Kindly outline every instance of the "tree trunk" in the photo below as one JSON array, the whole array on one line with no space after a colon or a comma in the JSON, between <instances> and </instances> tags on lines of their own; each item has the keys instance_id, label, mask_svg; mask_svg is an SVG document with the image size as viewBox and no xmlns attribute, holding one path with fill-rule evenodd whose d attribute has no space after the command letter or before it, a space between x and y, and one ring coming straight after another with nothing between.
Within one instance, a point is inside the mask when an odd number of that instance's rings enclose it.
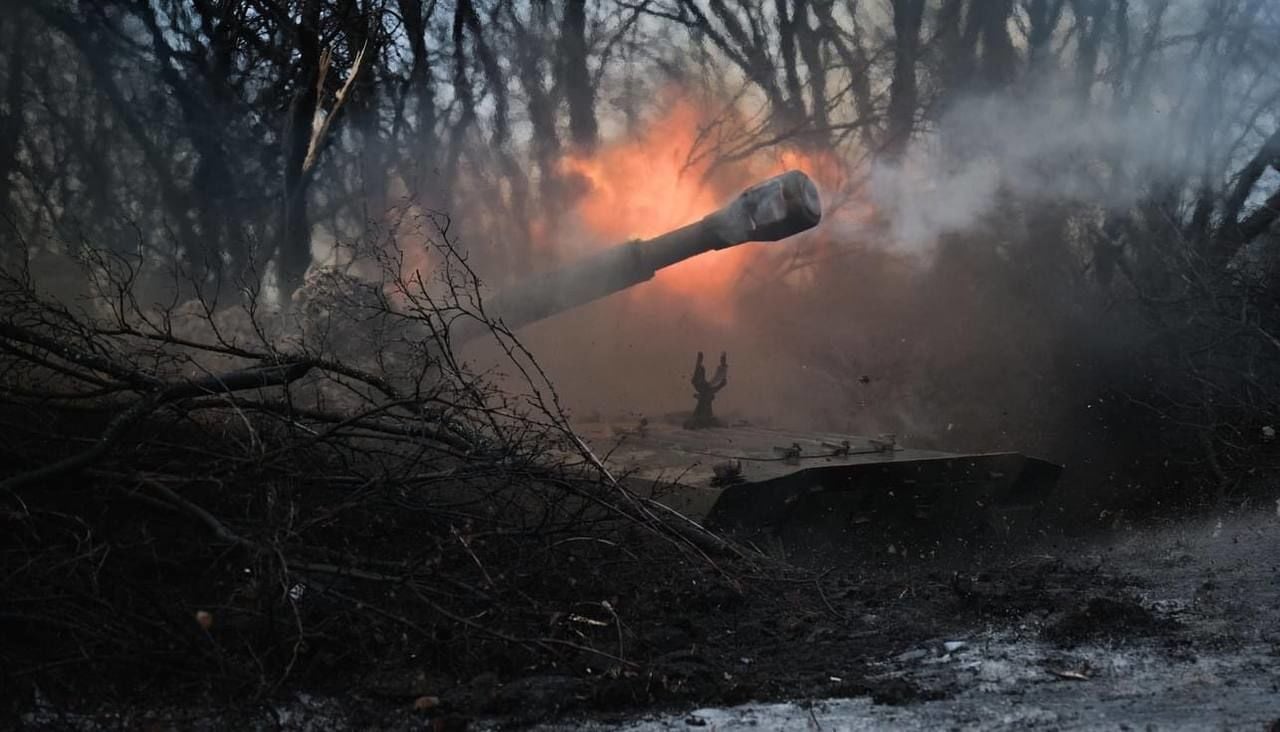
<instances>
[{"instance_id":1,"label":"tree trunk","mask_svg":"<svg viewBox=\"0 0 1280 732\"><path fill-rule=\"evenodd\" d=\"M971 13L980 13L978 22L981 29L982 45L982 80L987 89L1004 89L1010 84L1016 75L1017 55L1008 31L1009 20L1013 13L1013 0L985 0L972 6Z\"/></svg>"},{"instance_id":2,"label":"tree trunk","mask_svg":"<svg viewBox=\"0 0 1280 732\"><path fill-rule=\"evenodd\" d=\"M1092 86L1096 77L1096 68L1102 36L1104 15L1099 3L1094 0L1073 0L1073 10L1076 20L1077 51L1076 68L1076 76L1077 94L1081 103L1087 105L1091 97Z\"/></svg>"},{"instance_id":3,"label":"tree trunk","mask_svg":"<svg viewBox=\"0 0 1280 732\"><path fill-rule=\"evenodd\" d=\"M430 18L423 13L422 0L398 0L412 59L407 81L406 95L413 100L413 117L410 149L413 169L424 172L428 177L440 162L436 129L438 120L436 104L436 92L429 53L426 42ZM419 186L422 181L414 180Z\"/></svg>"},{"instance_id":4,"label":"tree trunk","mask_svg":"<svg viewBox=\"0 0 1280 732\"><path fill-rule=\"evenodd\" d=\"M895 0L893 4L894 43L895 63L891 81L886 135L883 145L883 156L890 161L898 161L904 153L913 131L918 103L916 70L919 42L919 35L923 18L924 0Z\"/></svg>"},{"instance_id":5,"label":"tree trunk","mask_svg":"<svg viewBox=\"0 0 1280 732\"><path fill-rule=\"evenodd\" d=\"M1029 28L1027 41L1028 53L1028 65L1034 72L1047 67L1051 50L1051 41L1059 23L1066 0L1030 0L1026 8Z\"/></svg>"},{"instance_id":6,"label":"tree trunk","mask_svg":"<svg viewBox=\"0 0 1280 732\"><path fill-rule=\"evenodd\" d=\"M587 64L587 47L585 34L586 16L586 0L568 0L565 5L564 26L561 37L562 80L568 101L570 134L574 144L584 150L592 150L597 143L598 128L594 107L594 93Z\"/></svg>"},{"instance_id":7,"label":"tree trunk","mask_svg":"<svg viewBox=\"0 0 1280 732\"><path fill-rule=\"evenodd\" d=\"M24 28L24 13L16 11L3 16L0 27L8 26L4 35L9 52L6 61L4 91L4 109L0 119L0 209L9 210L9 198L11 187L11 177L15 172L18 148L25 121L23 111L25 104L25 64L27 52L26 43L27 34Z\"/></svg>"},{"instance_id":8,"label":"tree trunk","mask_svg":"<svg viewBox=\"0 0 1280 732\"><path fill-rule=\"evenodd\" d=\"M283 136L284 148L284 178L283 201L277 260L278 283L282 301L287 302L302 283L312 258L307 192L308 176L304 166L311 137L312 126L319 102L318 85L320 66L320 51L319 34L320 0L308 0L299 23L294 30L296 46L300 55L296 78L296 89L287 117Z\"/></svg>"}]
</instances>

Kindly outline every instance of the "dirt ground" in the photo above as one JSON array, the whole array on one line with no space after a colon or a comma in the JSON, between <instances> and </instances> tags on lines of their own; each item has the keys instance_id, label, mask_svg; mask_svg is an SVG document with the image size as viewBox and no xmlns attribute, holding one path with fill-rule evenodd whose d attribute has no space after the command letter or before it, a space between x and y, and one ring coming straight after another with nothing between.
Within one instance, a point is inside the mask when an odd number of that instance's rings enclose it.
<instances>
[{"instance_id":1,"label":"dirt ground","mask_svg":"<svg viewBox=\"0 0 1280 732\"><path fill-rule=\"evenodd\" d=\"M198 704L72 714L45 708L25 712L19 722L28 728L269 729L476 729L533 728L542 730L789 729L951 728L960 729L1280 729L1280 507L1273 505L1137 526L1113 526L1086 536L1055 536L938 555L922 546L895 547L858 557L811 557L812 573L743 578L743 593L722 585L686 586L666 572L630 580L635 593L618 601L645 608L643 623L604 631L626 633L639 663L632 668L537 669L524 676L445 679L420 670L396 669L354 682L347 693L310 695L295 691L269 703L217 710Z\"/></svg>"},{"instance_id":2,"label":"dirt ground","mask_svg":"<svg viewBox=\"0 0 1280 732\"><path fill-rule=\"evenodd\" d=\"M833 606L828 618L810 618L805 630L783 639L760 641L755 652L715 670L766 685L786 702L696 708L637 719L599 719L543 725L541 730L782 729L1280 729L1280 507L1227 512L1155 526L1122 528L1087 540L1055 537L1008 552L992 547L959 569L934 562L894 568L881 562L877 579L859 580L860 572L827 575L826 594Z\"/></svg>"}]
</instances>

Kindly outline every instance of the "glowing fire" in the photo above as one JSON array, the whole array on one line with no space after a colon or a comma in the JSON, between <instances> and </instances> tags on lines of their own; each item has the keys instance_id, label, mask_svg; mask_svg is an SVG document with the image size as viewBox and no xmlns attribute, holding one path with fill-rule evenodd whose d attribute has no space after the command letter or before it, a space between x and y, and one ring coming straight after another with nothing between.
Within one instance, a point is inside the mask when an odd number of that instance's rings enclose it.
<instances>
[{"instance_id":1,"label":"glowing fire","mask_svg":"<svg viewBox=\"0 0 1280 732\"><path fill-rule=\"evenodd\" d=\"M693 222L721 206L749 185L790 169L801 169L822 181L831 164L791 150L712 170L714 156L699 148L699 135L708 120L693 103L677 99L639 134L604 145L590 156L569 157L562 161L562 170L585 186L572 211L597 246L607 246L632 238L649 238ZM732 319L732 291L754 259L763 253L762 247L748 245L707 253L659 272L653 283L629 293L635 298L678 296L699 307L703 315L725 323Z\"/></svg>"},{"instance_id":2,"label":"glowing fire","mask_svg":"<svg viewBox=\"0 0 1280 732\"><path fill-rule=\"evenodd\" d=\"M590 188L577 204L577 212L592 231L602 236L617 238L638 237L647 238L694 221L720 204L719 196L699 179L706 171L705 166L690 166L688 160L694 146L699 117L690 104L678 103L638 137L608 145L591 157L571 157L562 162L564 171L583 177Z\"/></svg>"},{"instance_id":3,"label":"glowing fire","mask_svg":"<svg viewBox=\"0 0 1280 732\"><path fill-rule=\"evenodd\" d=\"M574 193L566 202L570 209L527 221L532 244L558 266L592 252L633 238L648 239L694 222L731 201L742 190L769 177L795 168L805 172L828 191L840 185L843 166L835 154L814 154L777 146L731 163L716 165L716 155L702 135L714 121L721 133L732 124L719 109L712 115L673 90L659 113L638 132L604 144L588 155L569 155L558 161L559 173ZM791 242L774 245L743 245L701 255L658 272L653 282L610 296L629 299L640 310L656 312L652 298L683 303L701 318L724 326L734 321L735 292L754 263L777 247L795 246ZM439 264L424 241L406 248L402 271L407 279L433 272ZM399 241L419 240L427 209L411 206L398 213L393 223Z\"/></svg>"}]
</instances>

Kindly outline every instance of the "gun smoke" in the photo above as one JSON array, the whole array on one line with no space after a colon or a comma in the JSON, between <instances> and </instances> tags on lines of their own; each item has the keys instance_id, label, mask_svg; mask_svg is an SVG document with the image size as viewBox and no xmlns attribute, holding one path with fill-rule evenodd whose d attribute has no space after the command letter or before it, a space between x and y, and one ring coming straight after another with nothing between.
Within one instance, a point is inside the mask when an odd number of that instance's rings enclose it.
<instances>
[{"instance_id":1,"label":"gun smoke","mask_svg":"<svg viewBox=\"0 0 1280 732\"><path fill-rule=\"evenodd\" d=\"M935 445L985 441L993 447L1047 447L1027 444L1056 431L1042 392L1066 367L1059 335L1079 323L1084 305L1048 298L1060 285L1033 282L1030 277L1073 278L1080 272L1035 270L1042 262L1028 262L1003 275L1028 279L1024 283L996 281L1001 273L976 270L982 259L1001 258L1014 239L1038 234L1001 226L1042 208L1083 210L1099 217L1131 207L1161 181L1195 173L1189 156L1171 154L1170 144L1191 134L1185 125L1154 109L1091 110L1063 90L1064 83L1042 85L1029 93L974 96L957 101L906 159L896 164L839 159L840 176L826 175L833 152L789 151L825 185L824 200L837 202L816 232L773 245L758 245L685 263L630 291L529 328L526 335L579 417L627 420L626 415L660 415L689 409L688 374L697 350L729 350L735 369L719 407L751 422L873 433L889 431ZM779 164L776 149L721 179L748 185L747 173ZM653 142L644 133L614 144L635 153ZM663 145L676 146L667 118L659 118ZM687 171L669 185L679 192L698 178ZM731 187L722 184L699 201L724 200ZM659 160L688 158L690 150L664 149ZM1042 286L1038 302L1010 289ZM670 229L687 221L679 216L655 221ZM653 193L642 184L632 190L640 198ZM959 251L940 256L944 242ZM956 269L958 256L974 270ZM1013 257L1041 256L1025 249Z\"/></svg>"}]
</instances>

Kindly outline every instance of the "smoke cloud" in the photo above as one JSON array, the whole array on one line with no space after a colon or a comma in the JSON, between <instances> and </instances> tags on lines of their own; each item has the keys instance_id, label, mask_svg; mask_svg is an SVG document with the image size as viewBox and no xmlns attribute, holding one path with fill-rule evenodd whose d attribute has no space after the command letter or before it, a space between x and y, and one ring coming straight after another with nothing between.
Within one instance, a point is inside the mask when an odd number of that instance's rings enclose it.
<instances>
[{"instance_id":1,"label":"smoke cloud","mask_svg":"<svg viewBox=\"0 0 1280 732\"><path fill-rule=\"evenodd\" d=\"M960 98L939 120L936 130L922 138L902 165L873 163L867 176L866 194L889 225L888 244L913 254L930 253L943 235L969 231L1011 199L1094 206L1112 210L1127 209L1163 180L1184 178L1199 172L1185 148L1193 124L1157 107L1120 104L1087 104L1066 82L1039 84L1031 93L1004 93Z\"/></svg>"}]
</instances>

